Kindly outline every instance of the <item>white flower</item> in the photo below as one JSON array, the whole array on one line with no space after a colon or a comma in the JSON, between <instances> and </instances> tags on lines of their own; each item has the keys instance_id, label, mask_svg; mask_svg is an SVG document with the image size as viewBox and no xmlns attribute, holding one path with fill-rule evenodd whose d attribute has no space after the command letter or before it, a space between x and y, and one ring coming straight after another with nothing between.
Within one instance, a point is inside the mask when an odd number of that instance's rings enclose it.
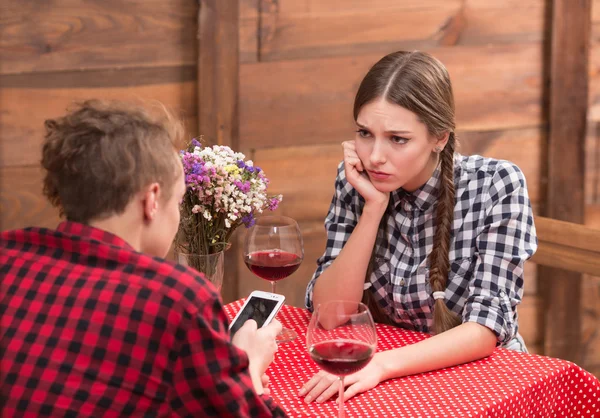
<instances>
[{"instance_id":1,"label":"white flower","mask_svg":"<svg viewBox=\"0 0 600 418\"><path fill-rule=\"evenodd\" d=\"M210 221L211 219L212 221L212 216L208 210L205 210L203 214L203 217Z\"/></svg>"},{"instance_id":2,"label":"white flower","mask_svg":"<svg viewBox=\"0 0 600 418\"><path fill-rule=\"evenodd\" d=\"M229 219L225 219L225 224L226 228L230 228L231 227L231 223L230 223Z\"/></svg>"},{"instance_id":3,"label":"white flower","mask_svg":"<svg viewBox=\"0 0 600 418\"><path fill-rule=\"evenodd\" d=\"M192 212L194 213L198 213L202 211L202 206L198 205L194 205L193 209L192 207Z\"/></svg>"}]
</instances>

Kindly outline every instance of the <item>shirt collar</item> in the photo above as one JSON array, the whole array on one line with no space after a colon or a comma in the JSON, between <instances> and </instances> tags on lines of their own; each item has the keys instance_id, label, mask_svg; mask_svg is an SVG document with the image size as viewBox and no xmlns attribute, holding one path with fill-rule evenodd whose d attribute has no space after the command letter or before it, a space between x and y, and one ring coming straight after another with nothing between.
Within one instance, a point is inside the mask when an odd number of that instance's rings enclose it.
<instances>
[{"instance_id":1,"label":"shirt collar","mask_svg":"<svg viewBox=\"0 0 600 418\"><path fill-rule=\"evenodd\" d=\"M95 240L114 246L124 248L132 251L136 250L124 240L121 238L107 231L93 227L92 226L76 222L68 221L63 221L57 226L57 231L67 234Z\"/></svg>"},{"instance_id":2,"label":"shirt collar","mask_svg":"<svg viewBox=\"0 0 600 418\"><path fill-rule=\"evenodd\" d=\"M420 187L414 191L409 192L401 188L392 192L390 198L392 206L397 209L401 207L403 203L407 206L405 209L417 208L421 211L425 211L434 204L437 199L441 173L440 164L438 164L428 181Z\"/></svg>"}]
</instances>

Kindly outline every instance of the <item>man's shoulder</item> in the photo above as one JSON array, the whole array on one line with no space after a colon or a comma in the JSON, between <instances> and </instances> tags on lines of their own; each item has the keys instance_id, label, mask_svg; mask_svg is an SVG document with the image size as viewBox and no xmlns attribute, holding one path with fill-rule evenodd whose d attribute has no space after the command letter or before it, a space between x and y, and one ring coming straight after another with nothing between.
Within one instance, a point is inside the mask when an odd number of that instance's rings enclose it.
<instances>
[{"instance_id":1,"label":"man's shoulder","mask_svg":"<svg viewBox=\"0 0 600 418\"><path fill-rule=\"evenodd\" d=\"M80 236L46 228L31 227L17 230L4 231L0 232L0 246L4 250L0 256L5 266L20 264L23 259L31 260L30 254L36 254L36 268L45 263L56 265L60 264L63 270L84 269L94 272L95 277L106 272L112 281L117 282L122 290L144 288L146 294L154 293L170 300L172 304L183 304L186 311L197 311L205 303L219 298L215 288L206 280L202 274L191 268L178 264L173 261L139 252L131 248L114 245L84 236Z\"/></svg>"}]
</instances>

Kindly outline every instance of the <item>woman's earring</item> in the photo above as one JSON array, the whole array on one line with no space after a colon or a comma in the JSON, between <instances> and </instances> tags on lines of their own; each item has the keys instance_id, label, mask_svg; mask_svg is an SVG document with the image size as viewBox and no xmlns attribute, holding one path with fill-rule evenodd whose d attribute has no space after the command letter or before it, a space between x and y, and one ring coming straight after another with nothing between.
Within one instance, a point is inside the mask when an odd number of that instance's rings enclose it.
<instances>
[{"instance_id":1,"label":"woman's earring","mask_svg":"<svg viewBox=\"0 0 600 418\"><path fill-rule=\"evenodd\" d=\"M436 147L434 150L435 152L439 154L440 152L441 154L442 148L443 147Z\"/></svg>"}]
</instances>

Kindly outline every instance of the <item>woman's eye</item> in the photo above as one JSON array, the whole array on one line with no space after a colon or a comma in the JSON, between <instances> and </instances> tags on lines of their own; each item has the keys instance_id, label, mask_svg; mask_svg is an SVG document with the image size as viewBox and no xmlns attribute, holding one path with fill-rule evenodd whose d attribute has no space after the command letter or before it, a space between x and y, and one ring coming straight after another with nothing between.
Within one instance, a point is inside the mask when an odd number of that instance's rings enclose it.
<instances>
[{"instance_id":1,"label":"woman's eye","mask_svg":"<svg viewBox=\"0 0 600 418\"><path fill-rule=\"evenodd\" d=\"M407 140L409 139L401 137L397 136L392 136L391 139L395 144L405 144L409 141Z\"/></svg>"},{"instance_id":2,"label":"woman's eye","mask_svg":"<svg viewBox=\"0 0 600 418\"><path fill-rule=\"evenodd\" d=\"M359 129L356 131L360 137L365 138L369 137L370 135L370 134L367 130L363 129Z\"/></svg>"}]
</instances>

